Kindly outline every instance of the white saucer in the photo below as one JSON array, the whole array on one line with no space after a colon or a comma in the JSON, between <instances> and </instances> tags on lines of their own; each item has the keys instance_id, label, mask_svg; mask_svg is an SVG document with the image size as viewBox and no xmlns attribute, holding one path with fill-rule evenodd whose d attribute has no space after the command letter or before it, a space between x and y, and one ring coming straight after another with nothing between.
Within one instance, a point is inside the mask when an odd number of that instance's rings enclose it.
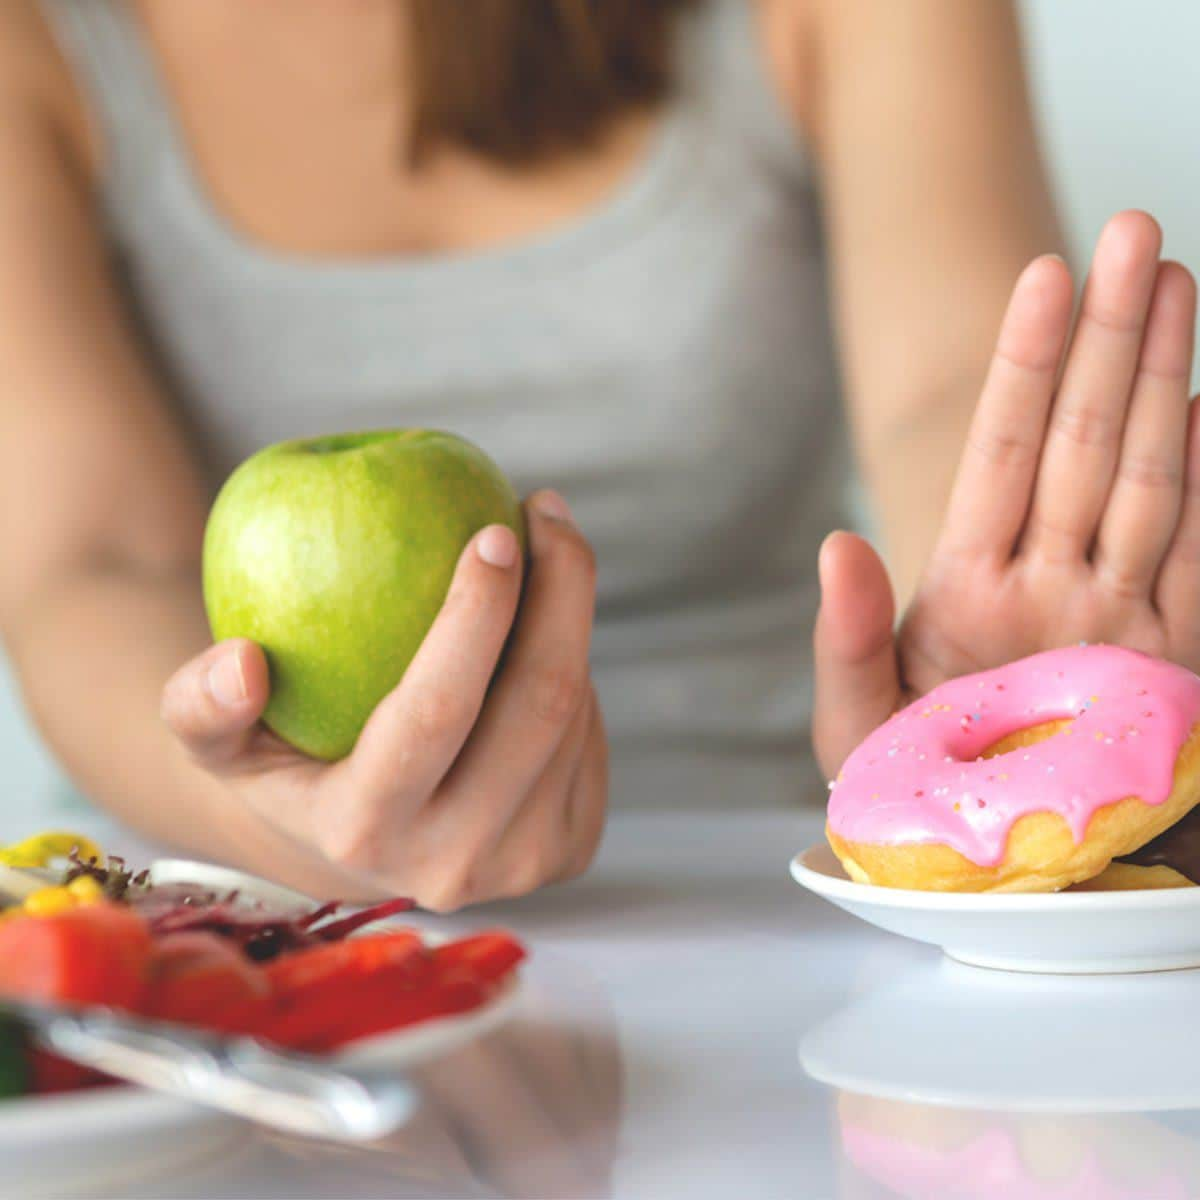
<instances>
[{"instance_id":1,"label":"white saucer","mask_svg":"<svg viewBox=\"0 0 1200 1200\"><path fill-rule=\"evenodd\" d=\"M1200 966L1200 887L1158 890L1040 894L988 894L923 892L859 884L848 878L830 848L821 842L793 858L790 872L798 883L866 922L908 938L940 946L950 957L971 965L1023 972L1074 974L1107 974L1179 969Z\"/></svg>"}]
</instances>

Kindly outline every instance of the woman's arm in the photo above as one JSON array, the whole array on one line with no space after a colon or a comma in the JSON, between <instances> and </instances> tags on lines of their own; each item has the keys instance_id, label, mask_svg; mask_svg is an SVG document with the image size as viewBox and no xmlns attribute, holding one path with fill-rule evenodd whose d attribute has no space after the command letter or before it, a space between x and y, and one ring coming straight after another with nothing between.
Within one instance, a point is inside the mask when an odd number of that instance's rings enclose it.
<instances>
[{"instance_id":1,"label":"woman's arm","mask_svg":"<svg viewBox=\"0 0 1200 1200\"><path fill-rule=\"evenodd\" d=\"M195 846L209 806L198 780L179 777L180 758L157 717L159 691L172 669L208 642L197 580L206 498L199 476L150 378L110 283L105 250L96 231L85 165L70 151L60 87L51 78L53 60L33 25L20 21L21 6L11 6L0 27L0 466L0 626L28 704L45 737L82 785L127 816L136 808L142 827ZM179 805L161 803L167 788L181 790Z\"/></svg>"},{"instance_id":2,"label":"woman's arm","mask_svg":"<svg viewBox=\"0 0 1200 1200\"><path fill-rule=\"evenodd\" d=\"M526 505L531 559L518 618L524 564L514 535L502 526L484 529L463 552L445 607L401 683L377 708L351 757L330 766L307 759L268 734L258 722L270 689L262 650L246 641L210 645L200 597L199 566L208 495L183 438L139 351L111 276L84 162L74 147L62 88L29 64L55 61L24 5L0 7L0 630L37 725L72 775L90 795L148 834L201 853L231 860L310 892L352 898L400 891L439 909L522 891L583 871L601 839L606 798L606 739L587 669L595 563L561 498L542 493Z\"/></svg>"},{"instance_id":3,"label":"woman's arm","mask_svg":"<svg viewBox=\"0 0 1200 1200\"><path fill-rule=\"evenodd\" d=\"M873 498L898 595L907 597L931 549L1008 295L1023 266L1037 254L1060 249L1060 240L1037 146L1024 80L1018 24L1008 0L815 0L808 33L813 55L803 64L777 49L777 72L819 155L825 200L836 317L856 448ZM787 37L789 0L766 0L776 43Z\"/></svg>"}]
</instances>

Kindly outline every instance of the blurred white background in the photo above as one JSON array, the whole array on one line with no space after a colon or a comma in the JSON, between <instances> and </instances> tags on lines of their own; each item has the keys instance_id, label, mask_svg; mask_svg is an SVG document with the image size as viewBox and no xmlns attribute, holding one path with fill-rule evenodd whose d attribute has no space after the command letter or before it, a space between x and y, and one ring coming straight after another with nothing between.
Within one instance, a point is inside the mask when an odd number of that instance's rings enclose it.
<instances>
[{"instance_id":1,"label":"blurred white background","mask_svg":"<svg viewBox=\"0 0 1200 1200\"><path fill-rule=\"evenodd\" d=\"M1084 3L1055 0L1021 0L1031 78L1040 118L1045 152L1053 172L1076 266L1084 263L1105 218L1123 208L1138 207L1152 212L1163 224L1167 253L1200 273L1200 67L1200 4L1193 0L1088 0ZM1193 376L1193 388L1200 388L1200 364Z\"/></svg>"},{"instance_id":2,"label":"blurred white background","mask_svg":"<svg viewBox=\"0 0 1200 1200\"><path fill-rule=\"evenodd\" d=\"M1200 192L1200 4L1195 0L1076 0L1022 0L1033 86L1041 118L1046 153L1053 170L1076 264L1083 262L1106 216L1124 207L1142 207L1154 213L1165 227L1167 252L1200 272L1200 220L1196 198ZM4 782L0 795L0 821L5 834L38 825L36 812L55 780L54 768L35 740L0 661L0 753ZM991 0L961 0L965 3L985 3Z\"/></svg>"}]
</instances>

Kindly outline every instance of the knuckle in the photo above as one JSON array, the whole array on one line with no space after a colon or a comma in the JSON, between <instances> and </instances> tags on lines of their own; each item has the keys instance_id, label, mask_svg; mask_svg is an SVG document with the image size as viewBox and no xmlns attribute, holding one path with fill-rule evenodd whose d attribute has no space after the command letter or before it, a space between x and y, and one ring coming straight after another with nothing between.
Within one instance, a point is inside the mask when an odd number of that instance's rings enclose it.
<instances>
[{"instance_id":1,"label":"knuckle","mask_svg":"<svg viewBox=\"0 0 1200 1200\"><path fill-rule=\"evenodd\" d=\"M1080 530L1067 522L1059 520L1040 509L1035 509L1029 520L1030 539L1036 548L1037 557L1047 566L1058 566L1075 565L1081 553L1080 545L1081 537Z\"/></svg>"},{"instance_id":2,"label":"knuckle","mask_svg":"<svg viewBox=\"0 0 1200 1200\"><path fill-rule=\"evenodd\" d=\"M484 569L480 563L480 569L459 573L448 590L441 609L442 615L456 619L462 616L469 616L488 605L496 585L504 577Z\"/></svg>"},{"instance_id":3,"label":"knuckle","mask_svg":"<svg viewBox=\"0 0 1200 1200\"><path fill-rule=\"evenodd\" d=\"M1182 472L1181 465L1171 460L1151 455L1123 455L1118 468L1118 477L1123 481L1146 489L1161 490L1178 488L1182 480Z\"/></svg>"},{"instance_id":4,"label":"knuckle","mask_svg":"<svg viewBox=\"0 0 1200 1200\"><path fill-rule=\"evenodd\" d=\"M530 692L532 710L535 716L549 724L560 724L570 719L578 709L587 692L588 682L586 672L581 668L565 662L542 664L532 672Z\"/></svg>"},{"instance_id":5,"label":"knuckle","mask_svg":"<svg viewBox=\"0 0 1200 1200\"><path fill-rule=\"evenodd\" d=\"M177 736L185 737L195 729L200 703L200 687L194 667L188 666L181 669L166 682L160 697L160 717Z\"/></svg>"},{"instance_id":6,"label":"knuckle","mask_svg":"<svg viewBox=\"0 0 1200 1200\"><path fill-rule=\"evenodd\" d=\"M1117 445L1121 431L1121 426L1114 414L1101 408L1079 405L1063 407L1055 416L1053 424L1056 433L1079 448L1107 448Z\"/></svg>"},{"instance_id":7,"label":"knuckle","mask_svg":"<svg viewBox=\"0 0 1200 1200\"><path fill-rule=\"evenodd\" d=\"M1001 467L1022 467L1035 459L1039 448L1028 440L1001 430L984 430L973 432L967 442L974 452L988 463Z\"/></svg>"},{"instance_id":8,"label":"knuckle","mask_svg":"<svg viewBox=\"0 0 1200 1200\"><path fill-rule=\"evenodd\" d=\"M561 869L563 855L561 847L550 842L545 842L540 845L528 847L521 856L519 863L514 866L505 881L504 894L510 898L532 894L555 877Z\"/></svg>"},{"instance_id":9,"label":"knuckle","mask_svg":"<svg viewBox=\"0 0 1200 1200\"><path fill-rule=\"evenodd\" d=\"M596 858L601 839L597 836L591 840L578 851L571 861L563 879L573 879L585 874Z\"/></svg>"},{"instance_id":10,"label":"knuckle","mask_svg":"<svg viewBox=\"0 0 1200 1200\"><path fill-rule=\"evenodd\" d=\"M426 885L419 889L417 897L422 907L436 913L445 914L456 912L477 899L477 884L473 864L462 864L440 870Z\"/></svg>"},{"instance_id":11,"label":"knuckle","mask_svg":"<svg viewBox=\"0 0 1200 1200\"><path fill-rule=\"evenodd\" d=\"M334 825L321 831L318 836L318 844L324 857L334 866L354 872L373 873L380 868L380 842L379 831L375 821L342 814Z\"/></svg>"},{"instance_id":12,"label":"knuckle","mask_svg":"<svg viewBox=\"0 0 1200 1200\"><path fill-rule=\"evenodd\" d=\"M184 708L177 683L173 678L164 688L161 694L159 711L162 722L176 735L182 735L185 730Z\"/></svg>"},{"instance_id":13,"label":"knuckle","mask_svg":"<svg viewBox=\"0 0 1200 1200\"><path fill-rule=\"evenodd\" d=\"M1142 331L1141 323L1119 307L1111 304L1102 304L1090 298L1081 311L1081 320L1085 320L1111 333L1128 337L1140 336Z\"/></svg>"},{"instance_id":14,"label":"knuckle","mask_svg":"<svg viewBox=\"0 0 1200 1200\"><path fill-rule=\"evenodd\" d=\"M464 699L449 690L430 690L413 703L410 716L415 733L422 742L438 742L450 738L471 722L472 714Z\"/></svg>"},{"instance_id":15,"label":"knuckle","mask_svg":"<svg viewBox=\"0 0 1200 1200\"><path fill-rule=\"evenodd\" d=\"M538 860L534 862L524 862L510 873L505 882L502 892L504 898L518 898L536 892L549 878L541 862Z\"/></svg>"},{"instance_id":16,"label":"knuckle","mask_svg":"<svg viewBox=\"0 0 1200 1200\"><path fill-rule=\"evenodd\" d=\"M1102 587L1110 595L1116 599L1124 601L1139 599L1146 594L1149 582L1148 576L1130 564L1125 564L1105 560L1097 574Z\"/></svg>"}]
</instances>

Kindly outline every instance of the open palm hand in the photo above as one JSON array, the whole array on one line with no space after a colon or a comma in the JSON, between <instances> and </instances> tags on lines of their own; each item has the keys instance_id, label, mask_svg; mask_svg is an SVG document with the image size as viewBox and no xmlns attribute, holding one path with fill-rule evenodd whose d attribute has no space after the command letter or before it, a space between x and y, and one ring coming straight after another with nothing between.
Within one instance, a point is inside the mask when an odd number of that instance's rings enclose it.
<instances>
[{"instance_id":1,"label":"open palm hand","mask_svg":"<svg viewBox=\"0 0 1200 1200\"><path fill-rule=\"evenodd\" d=\"M1131 211L1110 220L1098 243L1075 331L1071 334L1072 280L1064 263L1053 256L1034 260L1017 282L967 441L937 547L897 632L890 584L881 562L867 543L851 534L832 534L821 553L822 606L816 630L817 691L813 738L823 769L832 774L855 744L899 705L951 677L1077 641L1104 641L1125 645L1200 669L1200 409L1188 403L1196 287L1185 267L1160 260L1161 234L1151 217Z\"/></svg>"}]
</instances>

